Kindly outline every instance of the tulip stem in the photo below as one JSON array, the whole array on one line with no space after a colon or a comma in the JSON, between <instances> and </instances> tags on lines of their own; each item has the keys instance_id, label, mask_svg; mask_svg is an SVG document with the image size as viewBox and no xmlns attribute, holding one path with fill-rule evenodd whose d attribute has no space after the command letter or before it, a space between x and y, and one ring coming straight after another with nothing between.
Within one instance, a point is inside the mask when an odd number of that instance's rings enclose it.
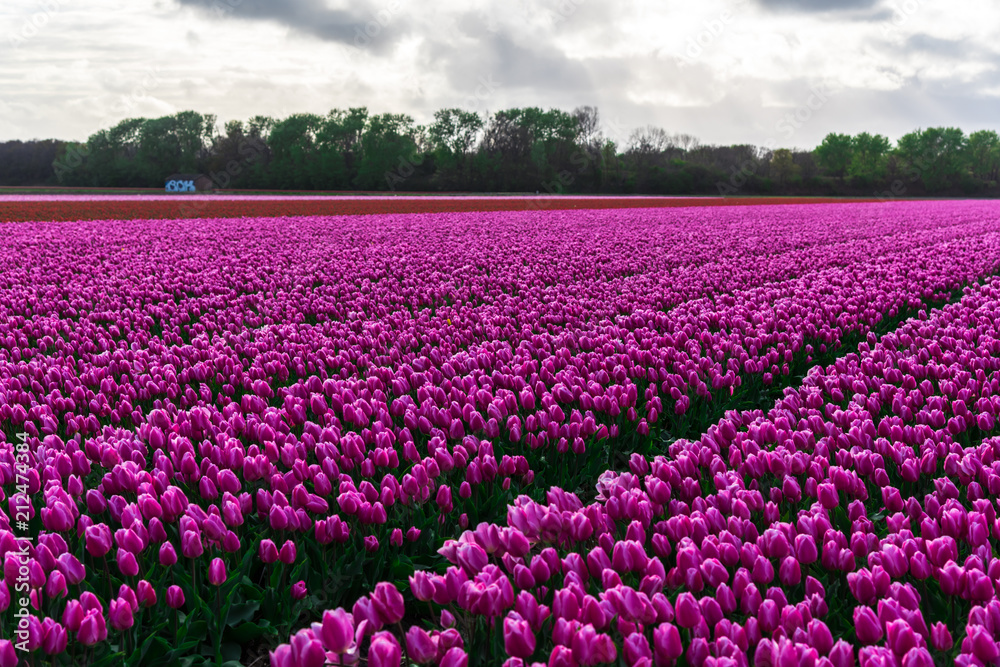
<instances>
[{"instance_id":1,"label":"tulip stem","mask_svg":"<svg viewBox=\"0 0 1000 667\"><path fill-rule=\"evenodd\" d=\"M402 664L409 664L406 647L406 637L402 627L401 621L396 623L396 627L399 633L400 638L400 642L402 653L404 659Z\"/></svg>"},{"instance_id":2,"label":"tulip stem","mask_svg":"<svg viewBox=\"0 0 1000 667\"><path fill-rule=\"evenodd\" d=\"M108 563L106 557L103 562L105 574L105 578L107 593L107 600L110 604L111 596L111 584L109 568Z\"/></svg>"},{"instance_id":3,"label":"tulip stem","mask_svg":"<svg viewBox=\"0 0 1000 667\"><path fill-rule=\"evenodd\" d=\"M218 665L222 663L221 649L222 635L224 628L224 619L221 618L221 591L219 586L216 586L216 617L218 624L218 632L216 638L216 656Z\"/></svg>"}]
</instances>

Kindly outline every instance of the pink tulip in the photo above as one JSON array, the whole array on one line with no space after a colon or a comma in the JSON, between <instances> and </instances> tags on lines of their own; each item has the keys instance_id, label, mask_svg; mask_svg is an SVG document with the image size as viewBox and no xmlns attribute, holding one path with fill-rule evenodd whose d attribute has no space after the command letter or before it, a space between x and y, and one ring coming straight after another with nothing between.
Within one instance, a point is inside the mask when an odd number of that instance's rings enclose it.
<instances>
[{"instance_id":1,"label":"pink tulip","mask_svg":"<svg viewBox=\"0 0 1000 667\"><path fill-rule=\"evenodd\" d=\"M349 647L353 637L354 629L351 617L341 607L333 611L326 611L323 615L321 636L327 650L337 654L343 654Z\"/></svg>"},{"instance_id":2,"label":"pink tulip","mask_svg":"<svg viewBox=\"0 0 1000 667\"><path fill-rule=\"evenodd\" d=\"M518 617L509 616L504 619L503 628L504 643L505 649L510 656L522 658L527 658L534 653L536 645L536 638L528 622Z\"/></svg>"},{"instance_id":3,"label":"pink tulip","mask_svg":"<svg viewBox=\"0 0 1000 667\"><path fill-rule=\"evenodd\" d=\"M184 606L185 598L183 591L180 587L181 586L173 585L168 588L167 595L167 603L170 608L175 609L179 609Z\"/></svg>"},{"instance_id":4,"label":"pink tulip","mask_svg":"<svg viewBox=\"0 0 1000 667\"><path fill-rule=\"evenodd\" d=\"M89 610L82 620L77 635L77 640L85 646L92 646L107 639L107 632L105 620L103 614L96 610Z\"/></svg>"},{"instance_id":5,"label":"pink tulip","mask_svg":"<svg viewBox=\"0 0 1000 667\"><path fill-rule=\"evenodd\" d=\"M211 585L216 586L221 586L227 580L227 574L225 565L221 558L214 558L209 565L208 574L208 580Z\"/></svg>"},{"instance_id":6,"label":"pink tulip","mask_svg":"<svg viewBox=\"0 0 1000 667\"><path fill-rule=\"evenodd\" d=\"M404 601L402 596L393 584L386 582L379 582L371 596L371 602L382 623L386 625L393 625L399 622L404 614Z\"/></svg>"},{"instance_id":7,"label":"pink tulip","mask_svg":"<svg viewBox=\"0 0 1000 667\"><path fill-rule=\"evenodd\" d=\"M296 560L296 546L294 542L290 540L286 540L279 551L278 558L283 564L290 565Z\"/></svg>"},{"instance_id":8,"label":"pink tulip","mask_svg":"<svg viewBox=\"0 0 1000 667\"><path fill-rule=\"evenodd\" d=\"M431 637L427 632L416 626L412 626L407 632L405 636L406 644L406 651L408 658L419 664L428 664L435 660L437 653L437 648Z\"/></svg>"},{"instance_id":9,"label":"pink tulip","mask_svg":"<svg viewBox=\"0 0 1000 667\"><path fill-rule=\"evenodd\" d=\"M119 598L111 601L110 605L109 618L112 627L119 631L131 628L134 622L132 606L125 600Z\"/></svg>"},{"instance_id":10,"label":"pink tulip","mask_svg":"<svg viewBox=\"0 0 1000 667\"><path fill-rule=\"evenodd\" d=\"M378 632L373 637L369 648L368 657L368 664L372 667L399 667L401 660L401 647L393 635L388 632Z\"/></svg>"},{"instance_id":11,"label":"pink tulip","mask_svg":"<svg viewBox=\"0 0 1000 667\"><path fill-rule=\"evenodd\" d=\"M4 639L0 641L0 667L16 667L19 663L19 658L13 642Z\"/></svg>"},{"instance_id":12,"label":"pink tulip","mask_svg":"<svg viewBox=\"0 0 1000 667\"><path fill-rule=\"evenodd\" d=\"M94 524L85 530L86 542L86 548L89 554L96 558L104 557L112 548L112 538L110 530L106 524Z\"/></svg>"}]
</instances>

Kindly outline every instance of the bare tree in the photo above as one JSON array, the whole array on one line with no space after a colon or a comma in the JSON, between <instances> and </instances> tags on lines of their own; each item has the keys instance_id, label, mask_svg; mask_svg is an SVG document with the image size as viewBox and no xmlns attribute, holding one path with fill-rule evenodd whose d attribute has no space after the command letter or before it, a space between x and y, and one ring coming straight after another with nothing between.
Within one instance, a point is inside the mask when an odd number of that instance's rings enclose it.
<instances>
[{"instance_id":1,"label":"bare tree","mask_svg":"<svg viewBox=\"0 0 1000 667\"><path fill-rule=\"evenodd\" d=\"M627 148L627 152L643 154L648 154L661 153L669 149L675 147L672 138L664 129L651 125L647 125L646 127L633 130L629 137Z\"/></svg>"},{"instance_id":2,"label":"bare tree","mask_svg":"<svg viewBox=\"0 0 1000 667\"><path fill-rule=\"evenodd\" d=\"M578 142L584 145L600 145L601 136L599 111L596 107L588 106L579 106L572 112L572 116L576 119L578 126Z\"/></svg>"},{"instance_id":3,"label":"bare tree","mask_svg":"<svg viewBox=\"0 0 1000 667\"><path fill-rule=\"evenodd\" d=\"M696 149L701 146L701 144L697 137L686 133L680 133L672 135L672 141L675 146L687 152L687 151Z\"/></svg>"}]
</instances>

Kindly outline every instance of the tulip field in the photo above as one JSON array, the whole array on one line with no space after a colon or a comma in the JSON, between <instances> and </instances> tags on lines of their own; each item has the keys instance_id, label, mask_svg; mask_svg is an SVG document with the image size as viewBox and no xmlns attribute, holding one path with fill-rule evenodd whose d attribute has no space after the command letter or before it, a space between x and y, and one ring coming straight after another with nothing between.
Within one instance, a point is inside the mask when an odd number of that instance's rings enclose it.
<instances>
[{"instance_id":1,"label":"tulip field","mask_svg":"<svg viewBox=\"0 0 1000 667\"><path fill-rule=\"evenodd\" d=\"M986 201L900 201L690 207L458 210L332 215L310 212L229 217L106 219L22 213L6 218L0 245L0 665L434 666L669 667L983 667L1000 662L1000 205Z\"/></svg>"},{"instance_id":2,"label":"tulip field","mask_svg":"<svg viewBox=\"0 0 1000 667\"><path fill-rule=\"evenodd\" d=\"M187 195L149 194L128 196L116 194L5 194L0 188L0 221L62 220L67 221L141 218L146 219L258 216L302 216L442 212L458 212L673 207L814 203L843 200L815 197L726 197L688 197L638 196L623 197L566 195L520 196L362 195L275 195L249 196L232 194Z\"/></svg>"}]
</instances>

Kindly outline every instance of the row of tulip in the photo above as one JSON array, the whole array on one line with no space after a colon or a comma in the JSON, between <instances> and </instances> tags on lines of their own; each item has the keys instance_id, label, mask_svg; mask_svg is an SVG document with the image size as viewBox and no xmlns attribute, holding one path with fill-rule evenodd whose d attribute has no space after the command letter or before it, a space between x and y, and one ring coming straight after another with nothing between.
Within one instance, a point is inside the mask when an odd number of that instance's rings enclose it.
<instances>
[{"instance_id":1,"label":"row of tulip","mask_svg":"<svg viewBox=\"0 0 1000 667\"><path fill-rule=\"evenodd\" d=\"M506 525L483 523L438 550L450 565L443 572L417 571L409 579L409 605L395 585L384 581L351 608L330 610L271 654L272 665L320 665L367 656L369 666L390 667L407 662L454 667L493 653L501 637L507 667L518 667L538 661L567 666L609 664L623 657L626 665L724 665L927 666L947 657L960 667L1000 664L1000 500L1000 437L992 437L1000 392L1000 280L989 280L923 321L914 320L825 368L815 367L798 389L789 389L770 411L733 411L696 441L677 440L664 457L631 456L628 473L605 472L598 481L596 501L586 506L576 495L552 488L543 504L522 496L509 508Z\"/></svg>"},{"instance_id":2,"label":"row of tulip","mask_svg":"<svg viewBox=\"0 0 1000 667\"><path fill-rule=\"evenodd\" d=\"M276 635L304 610L342 601L381 578L433 564L434 547L471 525L491 521L522 494L537 501L552 482L575 489L632 451L648 451L662 431L701 433L713 414L791 380L794 369L913 310L995 270L999 239L981 203L926 203L874 207L791 207L724 212L648 211L288 220L29 224L14 227L2 252L9 271L0 278L0 411L4 513L0 515L1 607L31 607L27 631L31 648L63 654L62 634L112 661L124 653L178 658L177 648L208 641L217 660L232 654L232 643ZM176 620L184 612L191 639L170 645L143 644L141 628L164 633ZM141 588L169 604L123 606ZM17 537L41 533L25 555ZM694 480L675 483L675 493L694 493ZM27 580L26 605L16 591ZM572 530L588 531L579 515ZM126 627L126 607L137 621Z\"/></svg>"}]
</instances>

